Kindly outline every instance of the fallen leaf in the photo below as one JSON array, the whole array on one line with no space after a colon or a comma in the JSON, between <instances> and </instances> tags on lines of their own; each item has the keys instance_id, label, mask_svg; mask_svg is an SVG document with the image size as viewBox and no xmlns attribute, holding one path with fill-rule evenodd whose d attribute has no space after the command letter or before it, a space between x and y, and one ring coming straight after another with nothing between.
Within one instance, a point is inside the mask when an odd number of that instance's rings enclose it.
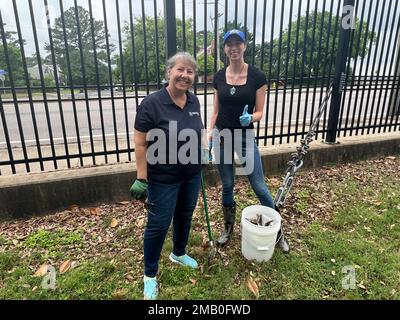
<instances>
[{"instance_id":1,"label":"fallen leaf","mask_svg":"<svg viewBox=\"0 0 400 320\"><path fill-rule=\"evenodd\" d=\"M12 243L15 245L13 246L17 246L19 242L18 240L14 239L13 238Z\"/></svg>"},{"instance_id":2,"label":"fallen leaf","mask_svg":"<svg viewBox=\"0 0 400 320\"><path fill-rule=\"evenodd\" d=\"M337 261L335 259L331 259L331 262L335 263Z\"/></svg>"},{"instance_id":3,"label":"fallen leaf","mask_svg":"<svg viewBox=\"0 0 400 320\"><path fill-rule=\"evenodd\" d=\"M36 286L35 285L32 289L33 292L37 290L38 287Z\"/></svg>"},{"instance_id":4,"label":"fallen leaf","mask_svg":"<svg viewBox=\"0 0 400 320\"><path fill-rule=\"evenodd\" d=\"M360 282L362 283L357 284L358 287L362 289L366 290L366 288L363 284L363 281Z\"/></svg>"},{"instance_id":5,"label":"fallen leaf","mask_svg":"<svg viewBox=\"0 0 400 320\"><path fill-rule=\"evenodd\" d=\"M71 267L71 260L66 260L68 261L63 262L60 267L59 270L60 273L63 274L67 272Z\"/></svg>"},{"instance_id":6,"label":"fallen leaf","mask_svg":"<svg viewBox=\"0 0 400 320\"><path fill-rule=\"evenodd\" d=\"M141 219L138 219L135 225L137 226L135 227L142 228L145 224L145 219L143 218L139 218Z\"/></svg>"},{"instance_id":7,"label":"fallen leaf","mask_svg":"<svg viewBox=\"0 0 400 320\"><path fill-rule=\"evenodd\" d=\"M72 205L68 207L68 210L73 211L74 210L78 210L79 208L79 206L77 205Z\"/></svg>"},{"instance_id":8,"label":"fallen leaf","mask_svg":"<svg viewBox=\"0 0 400 320\"><path fill-rule=\"evenodd\" d=\"M111 229L112 228L115 228L118 224L118 220L116 218L112 218L112 220L110 224Z\"/></svg>"},{"instance_id":9,"label":"fallen leaf","mask_svg":"<svg viewBox=\"0 0 400 320\"><path fill-rule=\"evenodd\" d=\"M334 277L336 274L337 273L333 270L332 269L331 273Z\"/></svg>"},{"instance_id":10,"label":"fallen leaf","mask_svg":"<svg viewBox=\"0 0 400 320\"><path fill-rule=\"evenodd\" d=\"M248 289L253 293L257 300L259 297L259 291L257 283L250 277L247 282L246 284Z\"/></svg>"},{"instance_id":11,"label":"fallen leaf","mask_svg":"<svg viewBox=\"0 0 400 320\"><path fill-rule=\"evenodd\" d=\"M48 264L44 264L40 266L36 272L35 271L34 277L42 277L46 275L48 270L49 266Z\"/></svg>"},{"instance_id":12,"label":"fallen leaf","mask_svg":"<svg viewBox=\"0 0 400 320\"><path fill-rule=\"evenodd\" d=\"M363 227L365 231L366 230L368 232L372 232L372 231L370 227L365 226Z\"/></svg>"},{"instance_id":13,"label":"fallen leaf","mask_svg":"<svg viewBox=\"0 0 400 320\"><path fill-rule=\"evenodd\" d=\"M194 285L196 285L197 281L198 280L192 279L190 277L189 281Z\"/></svg>"},{"instance_id":14,"label":"fallen leaf","mask_svg":"<svg viewBox=\"0 0 400 320\"><path fill-rule=\"evenodd\" d=\"M119 205L127 205L131 203L130 201L121 201L116 203Z\"/></svg>"},{"instance_id":15,"label":"fallen leaf","mask_svg":"<svg viewBox=\"0 0 400 320\"><path fill-rule=\"evenodd\" d=\"M96 215L100 215L102 211L101 210L100 208L96 207L92 208L90 208L89 211L91 214Z\"/></svg>"},{"instance_id":16,"label":"fallen leaf","mask_svg":"<svg viewBox=\"0 0 400 320\"><path fill-rule=\"evenodd\" d=\"M125 275L125 278L130 281L133 281L134 279L134 277L130 274L129 273Z\"/></svg>"},{"instance_id":17,"label":"fallen leaf","mask_svg":"<svg viewBox=\"0 0 400 320\"><path fill-rule=\"evenodd\" d=\"M396 160L396 157L392 156L388 156L388 157L385 158L391 160Z\"/></svg>"},{"instance_id":18,"label":"fallen leaf","mask_svg":"<svg viewBox=\"0 0 400 320\"><path fill-rule=\"evenodd\" d=\"M113 299L119 300L121 299L125 299L127 294L127 291L123 289L119 289L115 291L112 294Z\"/></svg>"}]
</instances>

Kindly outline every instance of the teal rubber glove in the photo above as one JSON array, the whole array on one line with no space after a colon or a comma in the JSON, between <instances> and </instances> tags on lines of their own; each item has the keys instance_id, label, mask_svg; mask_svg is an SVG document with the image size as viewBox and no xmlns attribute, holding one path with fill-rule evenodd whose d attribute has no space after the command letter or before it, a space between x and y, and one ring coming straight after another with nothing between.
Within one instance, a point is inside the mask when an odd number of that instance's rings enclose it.
<instances>
[{"instance_id":1,"label":"teal rubber glove","mask_svg":"<svg viewBox=\"0 0 400 320\"><path fill-rule=\"evenodd\" d=\"M147 197L147 193L148 183L146 180L142 179L137 179L132 185L130 189L130 193L133 198L137 200L142 200L146 198Z\"/></svg>"},{"instance_id":2,"label":"teal rubber glove","mask_svg":"<svg viewBox=\"0 0 400 320\"><path fill-rule=\"evenodd\" d=\"M247 104L244 108L242 115L241 117L240 115L240 123L242 127L246 127L249 126L252 120L252 115L248 113L248 106Z\"/></svg>"}]
</instances>

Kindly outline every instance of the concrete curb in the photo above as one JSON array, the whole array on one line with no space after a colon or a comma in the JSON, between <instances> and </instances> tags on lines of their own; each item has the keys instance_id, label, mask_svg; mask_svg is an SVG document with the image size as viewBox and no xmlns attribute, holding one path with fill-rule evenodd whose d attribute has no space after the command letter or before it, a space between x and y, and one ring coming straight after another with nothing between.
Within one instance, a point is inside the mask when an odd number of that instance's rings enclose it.
<instances>
[{"instance_id":1,"label":"concrete curb","mask_svg":"<svg viewBox=\"0 0 400 320\"><path fill-rule=\"evenodd\" d=\"M55 172L26 174L0 177L0 219L17 218L34 215L41 215L60 210L74 204L82 206L95 205L100 203L130 200L128 191L131 184L136 177L135 164L130 162L124 164L106 165L96 167L64 170ZM400 154L400 132L370 136L341 138L339 144L333 145L327 145L321 142L312 142L311 147L306 157L303 168L317 168L327 164L341 163L355 161L377 156ZM279 174L283 174L287 167L287 163L290 158L291 153L295 152L297 145L292 144L260 148L264 169L268 176ZM206 168L207 185L216 185L219 181L218 173L215 165L211 165Z\"/></svg>"}]
</instances>

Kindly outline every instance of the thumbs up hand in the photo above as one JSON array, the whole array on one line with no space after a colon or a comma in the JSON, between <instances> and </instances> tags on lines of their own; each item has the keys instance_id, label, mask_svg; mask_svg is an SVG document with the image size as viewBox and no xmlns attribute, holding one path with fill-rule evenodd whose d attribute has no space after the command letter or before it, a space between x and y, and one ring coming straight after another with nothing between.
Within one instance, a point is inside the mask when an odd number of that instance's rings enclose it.
<instances>
[{"instance_id":1,"label":"thumbs up hand","mask_svg":"<svg viewBox=\"0 0 400 320\"><path fill-rule=\"evenodd\" d=\"M243 110L242 116L240 116L240 123L242 127L246 127L249 126L252 120L252 115L248 113L248 105L246 105Z\"/></svg>"}]
</instances>

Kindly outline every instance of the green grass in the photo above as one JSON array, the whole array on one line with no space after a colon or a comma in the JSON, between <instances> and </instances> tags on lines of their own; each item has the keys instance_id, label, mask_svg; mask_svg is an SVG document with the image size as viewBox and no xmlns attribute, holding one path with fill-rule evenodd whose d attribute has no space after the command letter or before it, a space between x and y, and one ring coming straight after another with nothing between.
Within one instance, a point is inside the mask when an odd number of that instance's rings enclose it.
<instances>
[{"instance_id":1,"label":"green grass","mask_svg":"<svg viewBox=\"0 0 400 320\"><path fill-rule=\"evenodd\" d=\"M208 251L202 248L205 232L205 221L199 207L194 217L194 229L189 240L189 253L197 259L202 268L193 270L173 264L167 259L172 247L171 234L165 242L159 266L160 299L255 299L245 284L251 276L259 286L260 299L400 299L400 224L398 220L400 213L400 190L395 187L398 183L398 177L382 172L362 183L351 174L341 174L340 178L325 179L321 173L316 195L307 182L294 190L295 203L288 213L296 219L306 216L317 207L315 201L331 202L329 209L320 212L319 218L308 222L304 227L294 225L295 232L289 236L292 250L288 256L277 250L269 262L258 263L245 260L241 254L239 227L229 247L223 249L224 261L217 259L208 264ZM143 259L138 257L142 252L142 240L134 237L135 221L122 226L115 233L115 243L126 237L128 248L133 248L136 252L119 252L112 254L105 249L99 256L78 261L78 266L63 274L58 271L60 262L66 260L65 251L63 256L49 257L46 252L63 252L66 246L74 245L78 247L85 245L81 231L68 232L60 230L52 231L39 230L29 236L15 248L5 236L0 235L0 299L141 299L143 287L142 281ZM42 289L42 278L32 277L39 265L44 262L53 264L57 270L56 289ZM250 203L256 203L255 196L249 191L245 190L236 197L239 211ZM355 272L355 288L344 289L345 271L350 268ZM218 217L214 233L222 220L219 207L211 205L210 212ZM22 257L26 249L33 251L28 257ZM102 225L110 219L106 216L106 221L101 218L98 224ZM324 194L330 194L332 198L327 199ZM307 179L299 175L299 181ZM73 258L75 252L67 252Z\"/></svg>"},{"instance_id":2,"label":"green grass","mask_svg":"<svg viewBox=\"0 0 400 320\"><path fill-rule=\"evenodd\" d=\"M40 230L28 237L24 242L24 246L32 248L41 248L48 249L60 245L68 245L80 243L82 241L82 237L78 231L70 232L65 232L61 230L53 232L45 230Z\"/></svg>"},{"instance_id":3,"label":"green grass","mask_svg":"<svg viewBox=\"0 0 400 320\"><path fill-rule=\"evenodd\" d=\"M309 191L304 189L300 189L297 193L297 197L294 207L299 213L306 213L307 209L308 209L308 205Z\"/></svg>"}]
</instances>

